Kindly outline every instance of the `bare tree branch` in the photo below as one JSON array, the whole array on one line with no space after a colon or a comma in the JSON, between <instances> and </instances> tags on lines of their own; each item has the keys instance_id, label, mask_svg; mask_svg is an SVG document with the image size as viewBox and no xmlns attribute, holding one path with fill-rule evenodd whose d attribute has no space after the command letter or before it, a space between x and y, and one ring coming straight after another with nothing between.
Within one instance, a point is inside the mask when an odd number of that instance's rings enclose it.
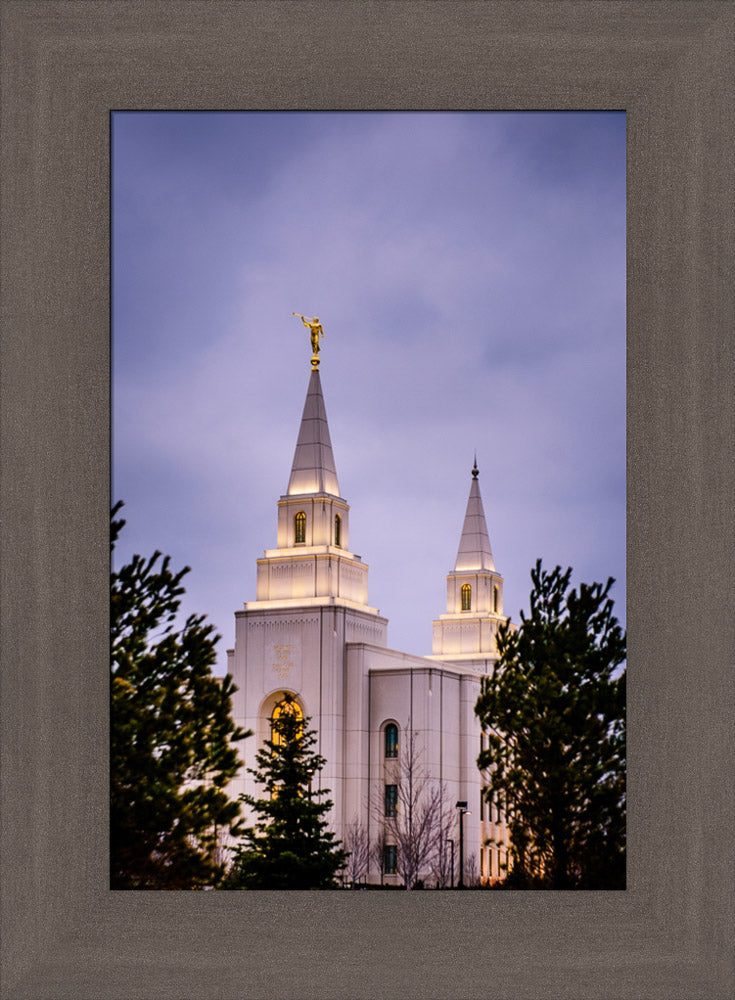
<instances>
[{"instance_id":1,"label":"bare tree branch","mask_svg":"<svg viewBox=\"0 0 735 1000\"><path fill-rule=\"evenodd\" d=\"M477 855L473 853L465 860L465 870L464 883L466 887L473 887L479 884L480 879L479 875Z\"/></svg>"},{"instance_id":2,"label":"bare tree branch","mask_svg":"<svg viewBox=\"0 0 735 1000\"><path fill-rule=\"evenodd\" d=\"M454 880L452 868L454 851L449 843L455 830L456 820L455 812L448 798L446 786L442 784L440 788L440 800L436 824L436 848L434 852L430 868L432 878L437 888L445 888L453 884Z\"/></svg>"},{"instance_id":3,"label":"bare tree branch","mask_svg":"<svg viewBox=\"0 0 735 1000\"><path fill-rule=\"evenodd\" d=\"M384 877L384 869L385 849L388 842L384 828L382 826L382 816L379 820L378 831L371 840L369 846L369 856L370 860L375 866L380 873L381 881L381 885L383 885Z\"/></svg>"},{"instance_id":4,"label":"bare tree branch","mask_svg":"<svg viewBox=\"0 0 735 1000\"><path fill-rule=\"evenodd\" d=\"M345 876L348 882L353 884L366 881L370 862L370 849L367 831L356 817L346 826L343 838L344 849L349 852L345 872Z\"/></svg>"},{"instance_id":5,"label":"bare tree branch","mask_svg":"<svg viewBox=\"0 0 735 1000\"><path fill-rule=\"evenodd\" d=\"M386 843L395 844L397 848L397 869L406 889L412 889L420 877L435 873L437 866L437 859L441 854L440 870L449 863L443 856L447 848L443 843L448 825L446 813L444 789L429 778L421 760L421 752L417 745L418 734L407 727L407 738L403 738L399 762L399 777L394 814L380 817Z\"/></svg>"}]
</instances>

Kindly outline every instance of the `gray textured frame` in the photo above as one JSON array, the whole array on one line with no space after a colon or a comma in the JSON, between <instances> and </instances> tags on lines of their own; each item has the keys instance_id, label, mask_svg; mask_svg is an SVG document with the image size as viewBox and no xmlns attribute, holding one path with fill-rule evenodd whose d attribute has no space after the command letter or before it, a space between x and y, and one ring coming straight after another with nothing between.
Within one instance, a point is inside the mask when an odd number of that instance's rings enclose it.
<instances>
[{"instance_id":1,"label":"gray textured frame","mask_svg":"<svg viewBox=\"0 0 735 1000\"><path fill-rule=\"evenodd\" d=\"M13 1000L139 998L501 998L724 998L733 995L733 686L733 384L733 3L304 2L6 2L2 5L3 91L2 643L3 997ZM312 894L111 893L107 885L107 668L109 403L108 276L108 120L110 108L626 108L629 140L628 464L629 720L629 889L623 893Z\"/></svg>"}]
</instances>

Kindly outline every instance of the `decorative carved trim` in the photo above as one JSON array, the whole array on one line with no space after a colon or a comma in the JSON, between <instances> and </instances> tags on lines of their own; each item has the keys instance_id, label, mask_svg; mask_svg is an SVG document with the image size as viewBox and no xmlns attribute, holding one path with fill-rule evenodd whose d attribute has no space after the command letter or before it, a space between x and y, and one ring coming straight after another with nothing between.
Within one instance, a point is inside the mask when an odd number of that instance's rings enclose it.
<instances>
[{"instance_id":1,"label":"decorative carved trim","mask_svg":"<svg viewBox=\"0 0 735 1000\"><path fill-rule=\"evenodd\" d=\"M291 629L306 625L318 624L319 620L318 616L311 616L307 617L291 618L279 618L270 620L264 619L259 619L253 620L248 623L249 630L254 630L259 628L263 628L267 631L281 631L285 629Z\"/></svg>"},{"instance_id":2,"label":"decorative carved trim","mask_svg":"<svg viewBox=\"0 0 735 1000\"><path fill-rule=\"evenodd\" d=\"M313 562L300 559L291 562L275 563L270 563L270 572L274 577L279 578L297 576L301 577L313 574Z\"/></svg>"}]
</instances>

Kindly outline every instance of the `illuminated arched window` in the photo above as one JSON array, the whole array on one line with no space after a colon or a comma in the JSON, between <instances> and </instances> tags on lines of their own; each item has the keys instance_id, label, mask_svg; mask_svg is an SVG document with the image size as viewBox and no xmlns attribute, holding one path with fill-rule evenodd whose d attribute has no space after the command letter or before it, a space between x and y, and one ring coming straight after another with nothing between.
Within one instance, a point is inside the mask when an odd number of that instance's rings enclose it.
<instances>
[{"instance_id":1,"label":"illuminated arched window","mask_svg":"<svg viewBox=\"0 0 735 1000\"><path fill-rule=\"evenodd\" d=\"M493 609L494 613L498 613L499 594L498 587L494 585L493 592Z\"/></svg>"},{"instance_id":2,"label":"illuminated arched window","mask_svg":"<svg viewBox=\"0 0 735 1000\"><path fill-rule=\"evenodd\" d=\"M398 726L394 723L390 723L385 727L384 734L384 750L386 758L396 758L398 755Z\"/></svg>"},{"instance_id":3,"label":"illuminated arched window","mask_svg":"<svg viewBox=\"0 0 735 1000\"><path fill-rule=\"evenodd\" d=\"M299 511L295 516L294 523L295 521L295 531L294 540L296 544L305 543L306 539L306 516L303 511Z\"/></svg>"},{"instance_id":4,"label":"illuminated arched window","mask_svg":"<svg viewBox=\"0 0 735 1000\"><path fill-rule=\"evenodd\" d=\"M334 521L334 542L335 546L340 547L341 545L341 518L339 514L336 514Z\"/></svg>"},{"instance_id":5,"label":"illuminated arched window","mask_svg":"<svg viewBox=\"0 0 735 1000\"><path fill-rule=\"evenodd\" d=\"M299 724L296 730L297 736L301 734L303 727L303 713L301 708L297 702L291 697L286 697L275 705L271 717L271 741L278 745L282 742L282 736L277 725L277 721L285 716L289 716L295 719Z\"/></svg>"},{"instance_id":6,"label":"illuminated arched window","mask_svg":"<svg viewBox=\"0 0 735 1000\"><path fill-rule=\"evenodd\" d=\"M471 609L472 588L468 583L461 586L461 611L470 611Z\"/></svg>"}]
</instances>

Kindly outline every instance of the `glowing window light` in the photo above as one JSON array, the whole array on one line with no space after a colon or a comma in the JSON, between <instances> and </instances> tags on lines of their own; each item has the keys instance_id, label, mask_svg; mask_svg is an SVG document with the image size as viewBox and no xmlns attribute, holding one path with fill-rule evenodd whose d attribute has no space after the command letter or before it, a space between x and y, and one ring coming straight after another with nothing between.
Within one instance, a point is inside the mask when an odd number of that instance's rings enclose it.
<instances>
[{"instance_id":1,"label":"glowing window light","mask_svg":"<svg viewBox=\"0 0 735 1000\"><path fill-rule=\"evenodd\" d=\"M295 534L294 536L295 544L305 543L306 539L306 515L302 510L296 513L294 520L295 528Z\"/></svg>"},{"instance_id":2,"label":"glowing window light","mask_svg":"<svg viewBox=\"0 0 735 1000\"><path fill-rule=\"evenodd\" d=\"M297 702L288 696L275 705L271 717L271 741L275 744L280 746L283 741L283 737L276 724L277 720L283 716L289 716L295 719L300 725L296 731L296 735L300 736L302 731L303 713L301 708Z\"/></svg>"}]
</instances>

